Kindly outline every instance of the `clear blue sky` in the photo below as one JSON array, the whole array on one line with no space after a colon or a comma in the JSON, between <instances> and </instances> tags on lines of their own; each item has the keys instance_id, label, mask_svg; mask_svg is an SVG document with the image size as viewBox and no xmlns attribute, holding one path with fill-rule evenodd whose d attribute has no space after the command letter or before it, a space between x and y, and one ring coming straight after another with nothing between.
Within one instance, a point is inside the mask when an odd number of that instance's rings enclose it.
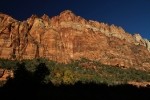
<instances>
[{"instance_id":1,"label":"clear blue sky","mask_svg":"<svg viewBox=\"0 0 150 100\"><path fill-rule=\"evenodd\" d=\"M85 18L86 19L96 20L98 21L107 23L111 25L111 24L115 24L116 26L120 26L126 30L124 31L126 31L132 34L135 33L140 33L142 37L149 39L150 39L150 0L0 0L0 12L11 15L13 17L19 20L25 20L33 14L40 16L44 14L46 14L50 16L51 17L55 15L57 15L62 11L68 9L68 10L72 10L75 14Z\"/></svg>"}]
</instances>

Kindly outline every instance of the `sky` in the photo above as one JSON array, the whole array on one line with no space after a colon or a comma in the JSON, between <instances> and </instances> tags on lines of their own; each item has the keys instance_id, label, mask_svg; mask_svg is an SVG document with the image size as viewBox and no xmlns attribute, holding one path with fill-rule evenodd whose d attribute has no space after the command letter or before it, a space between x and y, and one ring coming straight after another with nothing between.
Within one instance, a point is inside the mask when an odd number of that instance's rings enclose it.
<instances>
[{"instance_id":1,"label":"sky","mask_svg":"<svg viewBox=\"0 0 150 100\"><path fill-rule=\"evenodd\" d=\"M145 38L150 39L150 0L0 0L0 12L7 14L18 20L25 20L28 18L33 14L35 14L39 16L39 17L45 14L49 15L51 17L57 15L61 12L65 10L70 10L76 14L88 20L92 20L106 23L110 25L113 24L122 27L127 32L131 34L139 33L143 38Z\"/></svg>"}]
</instances>

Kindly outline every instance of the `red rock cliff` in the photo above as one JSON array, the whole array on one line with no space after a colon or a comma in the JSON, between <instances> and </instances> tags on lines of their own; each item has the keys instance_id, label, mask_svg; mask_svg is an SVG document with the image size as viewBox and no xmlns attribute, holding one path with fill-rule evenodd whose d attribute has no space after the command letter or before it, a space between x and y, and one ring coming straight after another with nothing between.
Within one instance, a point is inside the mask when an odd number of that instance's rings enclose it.
<instances>
[{"instance_id":1,"label":"red rock cliff","mask_svg":"<svg viewBox=\"0 0 150 100\"><path fill-rule=\"evenodd\" d=\"M133 67L137 69L150 70L150 44L148 40L144 39L138 34L132 35L126 32L122 28L113 25L109 25L95 21L90 20L88 21L81 17L74 14L71 11L67 10L61 13L57 16L50 18L46 15L44 15L40 18L34 15L29 18L25 21L18 21L9 16L4 14L0 14L0 58L17 59L21 60L22 59L30 59L34 58L43 57L53 60L61 62L67 62L71 59L79 59L80 57L84 57L90 59L99 61L105 64L111 65L115 65L129 67Z\"/></svg>"}]
</instances>

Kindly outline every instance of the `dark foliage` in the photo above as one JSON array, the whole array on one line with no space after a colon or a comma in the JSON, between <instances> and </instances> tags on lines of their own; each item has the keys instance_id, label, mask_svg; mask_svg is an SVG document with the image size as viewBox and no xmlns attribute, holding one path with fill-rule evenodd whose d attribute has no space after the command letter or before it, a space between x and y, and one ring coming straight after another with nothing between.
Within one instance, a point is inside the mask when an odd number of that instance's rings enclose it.
<instances>
[{"instance_id":1,"label":"dark foliage","mask_svg":"<svg viewBox=\"0 0 150 100\"><path fill-rule=\"evenodd\" d=\"M107 100L111 98L112 99L119 99L124 100L133 99L133 100L137 98L143 100L147 98L150 98L150 88L144 88L142 87L138 88L131 85L124 84L112 85L108 85L111 84L115 84L116 80L119 81L119 80L123 81L124 79L128 80L130 79L132 80L139 76L140 73L141 78L149 80L149 77L148 77L146 72L137 71L133 69L125 70L114 67L107 66L93 61L92 64L97 66L99 68L98 71L96 71L92 69L85 69L80 66L81 63L91 62L91 61L84 59L77 61L72 61L71 63L67 64L59 63L42 59L36 59L34 60L25 60L21 62L17 62L14 71L14 75L15 75L14 79L9 79L6 84L2 87L0 89L0 96L1 98L10 99L28 99L30 100L31 98L41 100L48 99L46 100L55 99L53 100L60 99L70 99L68 100L77 99L98 99ZM32 68L28 68L30 64Z\"/></svg>"},{"instance_id":2,"label":"dark foliage","mask_svg":"<svg viewBox=\"0 0 150 100\"><path fill-rule=\"evenodd\" d=\"M83 83L88 83L93 82L97 84L104 83L111 85L125 84L130 81L141 82L145 81L150 82L150 72L142 71L131 68L125 69L119 68L119 67L104 65L99 62L95 61L87 60L89 59L82 58L79 60L71 60L71 62L67 64L54 62L55 61L50 61L46 59L40 58L36 59L30 60L22 60L21 62L17 61L6 60L4 59L0 60L0 65L7 69L11 69L15 71L15 75L16 73L18 74L20 73L19 77L23 77L22 74L23 73L28 73L25 75L27 75L25 79L21 78L23 80L21 82L24 83L23 81L33 81L33 77L36 77L34 81L39 81L43 84L45 84L51 82L55 85L66 84L74 84L79 81Z\"/></svg>"}]
</instances>

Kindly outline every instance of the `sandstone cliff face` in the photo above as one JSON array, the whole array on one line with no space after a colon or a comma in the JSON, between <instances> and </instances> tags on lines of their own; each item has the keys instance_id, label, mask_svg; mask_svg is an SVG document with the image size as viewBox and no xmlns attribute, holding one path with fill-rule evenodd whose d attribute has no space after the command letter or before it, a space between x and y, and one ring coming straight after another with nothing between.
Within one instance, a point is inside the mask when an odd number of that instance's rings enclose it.
<instances>
[{"instance_id":1,"label":"sandstone cliff face","mask_svg":"<svg viewBox=\"0 0 150 100\"><path fill-rule=\"evenodd\" d=\"M44 15L40 18L34 15L29 18L25 21L21 22L14 19L7 15L0 14L0 57L10 59L30 59L34 58L43 57L53 60L61 62L67 62L71 59L78 59L84 57L92 60L96 60L101 62L105 64L122 66L123 67L133 67L137 69L150 70L150 42L144 39L138 34L132 36L131 34L127 33L121 28L113 25L109 25L90 20L88 21L79 16L77 16L70 11L67 10L54 17L50 18L46 15Z\"/></svg>"}]
</instances>

